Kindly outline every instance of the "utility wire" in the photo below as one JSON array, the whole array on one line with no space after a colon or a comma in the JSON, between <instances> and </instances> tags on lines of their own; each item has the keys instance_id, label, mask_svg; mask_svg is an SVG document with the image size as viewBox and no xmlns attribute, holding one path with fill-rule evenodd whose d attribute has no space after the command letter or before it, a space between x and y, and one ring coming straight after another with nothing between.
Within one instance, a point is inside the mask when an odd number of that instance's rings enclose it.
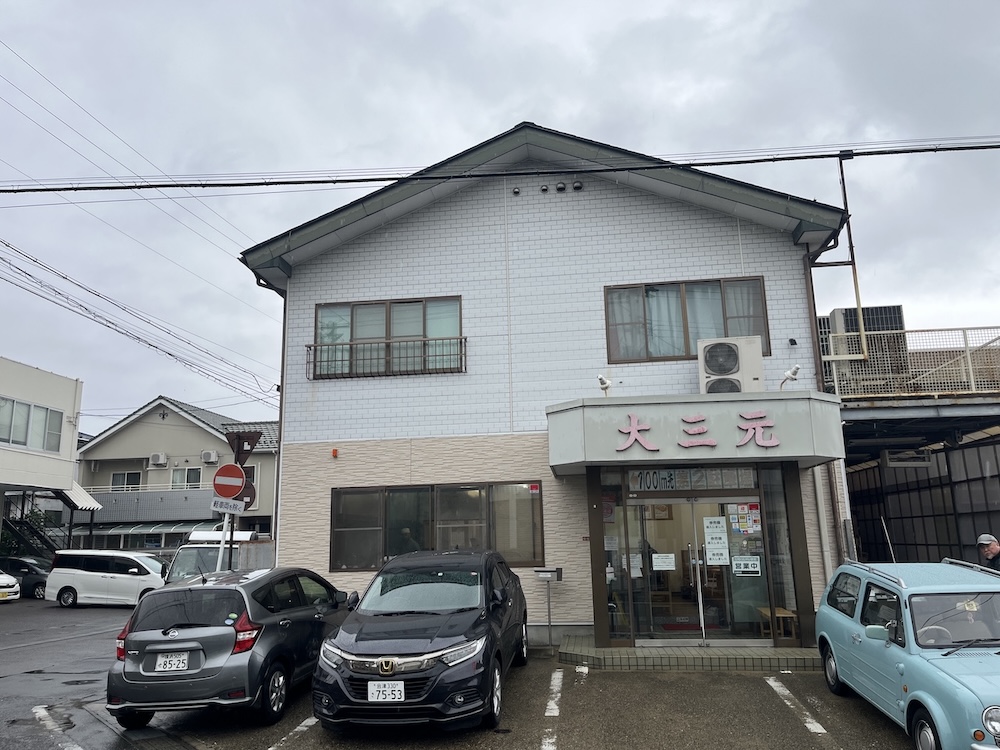
<instances>
[{"instance_id":1,"label":"utility wire","mask_svg":"<svg viewBox=\"0 0 1000 750\"><path fill-rule=\"evenodd\" d=\"M175 360L192 371L256 401L276 406L278 397L260 385L262 378L247 369L226 360L214 353L174 333L138 311L121 304L77 282L73 283L166 335L135 331L122 319L93 307L34 275L0 255L0 278L23 290L52 302L65 309L95 321L108 328ZM64 279L69 278L26 254L1 238L0 243L22 257L28 258L41 268ZM178 351L175 346L178 341L191 351Z\"/></svg>"},{"instance_id":2,"label":"utility wire","mask_svg":"<svg viewBox=\"0 0 1000 750\"><path fill-rule=\"evenodd\" d=\"M114 138L165 177L166 173L123 139L61 88L8 45L0 39L0 44L9 51L36 74ZM138 178L137 173L99 146L4 76L0 75L4 81L57 120L118 164ZM199 203L221 220L252 242L253 238L194 195L185 190L190 197L195 197ZM199 221L228 239L236 245L240 247L243 243L227 235L178 202L178 205ZM111 174L102 169L107 175Z\"/></svg>"},{"instance_id":3,"label":"utility wire","mask_svg":"<svg viewBox=\"0 0 1000 750\"><path fill-rule=\"evenodd\" d=\"M228 176L173 177L169 183L154 182L150 177L134 183L108 183L93 179L83 182L66 178L38 180L33 187L0 183L0 194L26 193L137 190L181 188L214 188L273 187L310 185L354 185L395 182L399 183L432 182L455 179L475 180L492 177L536 176L615 173L624 171L643 172L702 167L714 167L829 159L850 159L876 156L994 150L1000 149L1000 140L983 143L958 143L877 149L855 148L829 152L780 154L776 152L763 155L706 160L692 159L665 161L651 165L646 158L639 155L608 160L611 166L592 167L590 161L575 159L562 161L552 160L554 168L510 170L465 169L461 167L444 167L430 171L420 171L407 175L395 174L378 175L364 174L333 176L328 173L319 173L314 177L254 177L236 180Z\"/></svg>"}]
</instances>

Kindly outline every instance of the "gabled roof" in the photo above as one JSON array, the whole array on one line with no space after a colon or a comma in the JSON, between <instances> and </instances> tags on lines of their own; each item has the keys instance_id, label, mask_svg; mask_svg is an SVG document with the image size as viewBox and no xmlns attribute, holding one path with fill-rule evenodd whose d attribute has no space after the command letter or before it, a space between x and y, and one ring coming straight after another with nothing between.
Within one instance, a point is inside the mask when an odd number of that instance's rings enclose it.
<instances>
[{"instance_id":1,"label":"gabled roof","mask_svg":"<svg viewBox=\"0 0 1000 750\"><path fill-rule=\"evenodd\" d=\"M264 422L230 422L223 425L223 432L252 432L257 431L261 432L261 437L255 447L255 451L277 450L279 443L279 429L277 421L268 421Z\"/></svg>"},{"instance_id":2,"label":"gabled roof","mask_svg":"<svg viewBox=\"0 0 1000 750\"><path fill-rule=\"evenodd\" d=\"M384 225L491 176L518 174L517 165L524 162L545 163L566 176L579 171L670 199L678 200L790 233L794 241L811 252L824 250L845 224L847 215L843 209L762 188L681 165L523 122L510 130L465 151L244 251L240 259L256 274L259 283L283 294L294 267ZM526 169L519 174L538 174L538 168Z\"/></svg>"},{"instance_id":3,"label":"gabled roof","mask_svg":"<svg viewBox=\"0 0 1000 750\"><path fill-rule=\"evenodd\" d=\"M277 445L277 422L263 422L245 423L234 421L232 417L201 408L161 395L151 401L91 439L78 449L81 456L104 440L132 424L147 414L159 408L165 407L170 409L223 440L227 439L225 433L229 431L252 430L260 430L264 433L257 449L275 449ZM268 435L273 435L273 445L264 445ZM267 428L262 425L274 425Z\"/></svg>"}]
</instances>

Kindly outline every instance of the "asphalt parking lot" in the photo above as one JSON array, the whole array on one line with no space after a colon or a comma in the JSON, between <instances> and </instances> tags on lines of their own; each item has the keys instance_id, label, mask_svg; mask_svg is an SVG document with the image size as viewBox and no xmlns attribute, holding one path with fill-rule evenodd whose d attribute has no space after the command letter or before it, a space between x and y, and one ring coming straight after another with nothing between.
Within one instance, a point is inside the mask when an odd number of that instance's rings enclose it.
<instances>
[{"instance_id":1,"label":"asphalt parking lot","mask_svg":"<svg viewBox=\"0 0 1000 750\"><path fill-rule=\"evenodd\" d=\"M28 750L174 750L183 748L229 750L255 748L308 750L333 747L374 749L403 747L603 750L613 746L686 748L733 747L784 750L851 748L898 750L911 747L906 734L865 702L855 697L838 698L829 694L820 673L652 672L612 672L562 665L545 650L533 650L528 666L514 670L506 677L504 714L499 729L446 732L433 727L353 728L330 733L313 720L309 688L294 692L285 718L275 726L262 727L240 712L215 711L157 714L146 730L123 731L104 709L104 676L114 653L114 638L130 611L126 608L84 607L66 610L47 602L26 600L0 606L0 721L4 727L2 746Z\"/></svg>"}]
</instances>

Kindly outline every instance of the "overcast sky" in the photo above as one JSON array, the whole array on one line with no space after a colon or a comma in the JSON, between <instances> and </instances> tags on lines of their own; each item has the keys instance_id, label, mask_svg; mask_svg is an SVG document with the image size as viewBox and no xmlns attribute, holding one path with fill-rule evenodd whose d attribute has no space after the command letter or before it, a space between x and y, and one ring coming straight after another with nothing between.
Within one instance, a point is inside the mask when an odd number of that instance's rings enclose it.
<instances>
[{"instance_id":1,"label":"overcast sky","mask_svg":"<svg viewBox=\"0 0 1000 750\"><path fill-rule=\"evenodd\" d=\"M657 157L854 148L976 139L1000 144L1000 2L987 0L947 3L918 0L783 0L495 2L409 0L338 2L0 0L0 187L65 178L86 185L114 177L413 171L449 157L525 121ZM279 381L281 299L255 286L253 274L236 259L241 251L375 189L323 187L276 191L262 188L0 195L0 356L84 381L82 431L95 434L160 394L246 420L277 419L274 385ZM990 224L998 212L999 150L857 158L844 164L863 304L902 304L908 329L1000 325L996 288L1000 271L1000 243ZM836 160L729 167L713 171L802 197L843 206ZM816 271L818 310L852 306L855 297L847 270L827 269ZM216 380L240 384L236 392L135 339L215 366ZM52 295L116 321L129 335L111 330L52 301ZM24 273L59 291L43 293Z\"/></svg>"}]
</instances>

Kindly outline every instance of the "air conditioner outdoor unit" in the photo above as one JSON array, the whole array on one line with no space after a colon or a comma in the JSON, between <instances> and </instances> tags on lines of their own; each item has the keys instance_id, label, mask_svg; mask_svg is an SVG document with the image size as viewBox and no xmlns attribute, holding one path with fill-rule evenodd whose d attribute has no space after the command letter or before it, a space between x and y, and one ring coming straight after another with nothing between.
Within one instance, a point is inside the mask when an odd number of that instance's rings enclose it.
<instances>
[{"instance_id":1,"label":"air conditioner outdoor unit","mask_svg":"<svg viewBox=\"0 0 1000 750\"><path fill-rule=\"evenodd\" d=\"M210 464L214 464L218 463L218 452L215 450L205 450L201 452L201 459L203 463Z\"/></svg>"},{"instance_id":2,"label":"air conditioner outdoor unit","mask_svg":"<svg viewBox=\"0 0 1000 750\"><path fill-rule=\"evenodd\" d=\"M149 457L148 464L151 466L158 466L162 467L167 465L167 454L163 452L154 452Z\"/></svg>"},{"instance_id":3,"label":"air conditioner outdoor unit","mask_svg":"<svg viewBox=\"0 0 1000 750\"><path fill-rule=\"evenodd\" d=\"M761 338L757 336L718 339L702 339L698 341L699 387L702 394L749 392L764 392L763 362Z\"/></svg>"}]
</instances>

